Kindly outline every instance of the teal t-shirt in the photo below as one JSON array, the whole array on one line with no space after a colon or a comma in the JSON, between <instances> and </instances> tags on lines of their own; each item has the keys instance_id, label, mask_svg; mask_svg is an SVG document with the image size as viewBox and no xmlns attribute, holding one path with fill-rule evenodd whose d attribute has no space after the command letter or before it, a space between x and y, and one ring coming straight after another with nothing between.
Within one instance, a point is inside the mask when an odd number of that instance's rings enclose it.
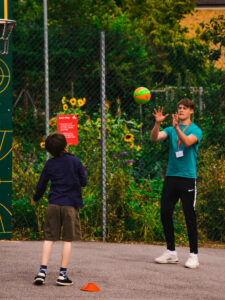
<instances>
[{"instance_id":1,"label":"teal t-shirt","mask_svg":"<svg viewBox=\"0 0 225 300\"><path fill-rule=\"evenodd\" d=\"M196 165L198 147L200 142L202 138L202 131L198 126L193 123L191 123L184 132L186 136L190 135L194 135L198 140L198 142L188 147L184 147L181 142L178 150L177 133L173 127L168 127L163 130L167 135L167 139L169 139L170 148L169 151L169 156L168 165L167 169L166 176L175 176L189 178L197 178ZM183 151L183 156L178 158L176 156L176 151ZM180 129L183 131L186 125L180 125Z\"/></svg>"}]
</instances>

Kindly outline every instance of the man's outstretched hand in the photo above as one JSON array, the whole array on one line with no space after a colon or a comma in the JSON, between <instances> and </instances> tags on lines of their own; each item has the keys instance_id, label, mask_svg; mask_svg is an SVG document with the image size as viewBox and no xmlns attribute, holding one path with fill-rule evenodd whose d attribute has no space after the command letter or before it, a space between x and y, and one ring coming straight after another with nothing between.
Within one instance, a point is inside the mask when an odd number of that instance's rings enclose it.
<instances>
[{"instance_id":1,"label":"man's outstretched hand","mask_svg":"<svg viewBox=\"0 0 225 300\"><path fill-rule=\"evenodd\" d=\"M163 108L164 110L163 106L161 109L160 107L159 105L158 109L157 111L154 107L154 113L152 114L155 118L156 123L160 123L164 121L165 119L169 114L167 114L163 115Z\"/></svg>"},{"instance_id":2,"label":"man's outstretched hand","mask_svg":"<svg viewBox=\"0 0 225 300\"><path fill-rule=\"evenodd\" d=\"M173 118L172 125L174 128L178 125L179 119L178 121L178 116L177 112L174 114L172 114L172 120Z\"/></svg>"}]
</instances>

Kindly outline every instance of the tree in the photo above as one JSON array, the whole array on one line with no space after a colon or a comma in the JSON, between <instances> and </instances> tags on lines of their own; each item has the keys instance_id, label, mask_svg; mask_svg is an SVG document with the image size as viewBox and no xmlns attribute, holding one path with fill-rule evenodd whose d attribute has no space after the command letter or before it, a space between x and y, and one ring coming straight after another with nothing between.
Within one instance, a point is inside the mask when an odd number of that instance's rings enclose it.
<instances>
[{"instance_id":1,"label":"tree","mask_svg":"<svg viewBox=\"0 0 225 300\"><path fill-rule=\"evenodd\" d=\"M216 18L212 18L208 24L201 23L202 31L200 35L200 38L204 41L210 46L210 44L213 44L209 52L209 57L210 61L217 61L221 56L222 52L222 48L225 47L225 19L223 15L221 15Z\"/></svg>"},{"instance_id":2,"label":"tree","mask_svg":"<svg viewBox=\"0 0 225 300\"><path fill-rule=\"evenodd\" d=\"M148 37L149 41L160 39L163 37L169 38L178 32L182 32L185 30L180 27L180 20L187 14L192 13L195 6L195 1L191 0L183 1L185 0L166 0L162 1L154 0L147 0L143 1L135 0L123 0L123 11L126 12L128 16L133 23L135 27L138 27L141 32Z\"/></svg>"},{"instance_id":3,"label":"tree","mask_svg":"<svg viewBox=\"0 0 225 300\"><path fill-rule=\"evenodd\" d=\"M113 16L117 15L121 13L121 9L117 5L115 0L96 1L94 0L48 0L48 21L49 25L60 26L72 26L76 28L86 27L90 27L97 22L100 24L105 22L103 21L109 17L107 16ZM36 0L19 0L14 3L13 11L15 19L21 22L32 23L39 25L43 23L43 8L42 1Z\"/></svg>"}]
</instances>

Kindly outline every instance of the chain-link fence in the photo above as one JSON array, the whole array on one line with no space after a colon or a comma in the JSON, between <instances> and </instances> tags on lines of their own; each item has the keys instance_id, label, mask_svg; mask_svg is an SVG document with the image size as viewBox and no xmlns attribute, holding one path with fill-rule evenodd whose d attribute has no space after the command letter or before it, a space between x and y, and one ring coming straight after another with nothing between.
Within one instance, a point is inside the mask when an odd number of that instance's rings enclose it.
<instances>
[{"instance_id":1,"label":"chain-link fence","mask_svg":"<svg viewBox=\"0 0 225 300\"><path fill-rule=\"evenodd\" d=\"M176 111L177 103L183 97L190 97L196 105L193 121L202 128L204 137L199 150L198 173L199 180L197 209L199 224L200 240L224 241L224 185L225 181L224 158L224 122L225 70L215 68L198 51L179 52L178 46L174 47L164 41L166 46L163 51L136 34L128 35L115 31L105 32L106 102L106 151L107 239L112 241L135 240L152 242L164 240L160 217L159 200L168 157L168 146L166 142L154 143L150 141L150 132L154 124L153 108L164 105L164 112L171 114ZM71 27L53 28L49 26L49 71L50 93L50 119L51 131L56 130L56 114L78 114L78 143L76 147L70 146L68 150L78 156L87 168L88 186L83 190L85 208L81 210L81 219L84 238L89 239L101 238L102 231L101 134L100 43L100 32L92 30L75 30ZM43 28L29 27L19 23L14 33L13 63L14 67L13 85L14 107L13 202L13 236L32 239L42 238L43 234L44 215L47 204L47 193L36 209L30 204L45 158L45 151L40 146L45 134L44 69L44 61ZM175 211L175 230L179 243L187 243L186 230L182 230L185 224L179 203ZM140 86L145 86L151 90L151 99L147 104L140 106L134 101L132 96L134 89ZM168 117L161 127L171 126L171 117Z\"/></svg>"}]
</instances>

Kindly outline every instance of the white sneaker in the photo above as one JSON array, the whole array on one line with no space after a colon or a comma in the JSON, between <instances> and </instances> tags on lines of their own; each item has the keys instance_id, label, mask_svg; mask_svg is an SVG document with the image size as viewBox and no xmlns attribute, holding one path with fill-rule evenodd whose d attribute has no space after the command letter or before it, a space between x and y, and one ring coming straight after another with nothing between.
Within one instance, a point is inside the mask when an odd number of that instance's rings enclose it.
<instances>
[{"instance_id":1,"label":"white sneaker","mask_svg":"<svg viewBox=\"0 0 225 300\"><path fill-rule=\"evenodd\" d=\"M191 253L190 254L190 255L188 259L185 264L185 267L194 269L195 268L199 267L199 263L197 254Z\"/></svg>"},{"instance_id":2,"label":"white sneaker","mask_svg":"<svg viewBox=\"0 0 225 300\"><path fill-rule=\"evenodd\" d=\"M175 251L175 254L171 251L167 249L161 256L155 259L156 264L157 263L164 264L172 263L171 264L173 263L177 263L178 261L178 257Z\"/></svg>"}]
</instances>

